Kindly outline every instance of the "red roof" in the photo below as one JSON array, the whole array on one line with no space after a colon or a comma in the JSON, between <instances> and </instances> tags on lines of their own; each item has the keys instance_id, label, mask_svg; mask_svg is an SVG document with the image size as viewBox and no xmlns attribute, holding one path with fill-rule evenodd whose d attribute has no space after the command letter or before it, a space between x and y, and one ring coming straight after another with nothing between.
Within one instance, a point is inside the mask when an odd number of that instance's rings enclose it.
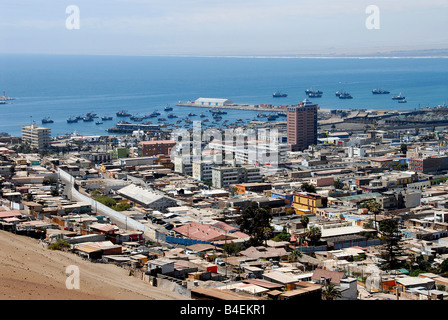
<instances>
[{"instance_id":1,"label":"red roof","mask_svg":"<svg viewBox=\"0 0 448 320\"><path fill-rule=\"evenodd\" d=\"M176 228L172 230L183 235L189 238L198 240L207 241L219 240L230 239L234 238L231 234L226 232L209 224L205 224L196 222L192 222Z\"/></svg>"},{"instance_id":2,"label":"red roof","mask_svg":"<svg viewBox=\"0 0 448 320\"><path fill-rule=\"evenodd\" d=\"M1 211L0 214L0 218L4 218L19 217L23 216L23 214L18 210L12 210L10 211Z\"/></svg>"}]
</instances>

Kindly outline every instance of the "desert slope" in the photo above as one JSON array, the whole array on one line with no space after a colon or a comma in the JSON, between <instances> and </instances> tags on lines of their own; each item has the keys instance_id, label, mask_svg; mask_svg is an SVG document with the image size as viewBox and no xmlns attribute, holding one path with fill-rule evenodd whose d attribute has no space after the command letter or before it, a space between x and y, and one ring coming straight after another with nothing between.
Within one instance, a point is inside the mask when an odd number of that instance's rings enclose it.
<instances>
[{"instance_id":1,"label":"desert slope","mask_svg":"<svg viewBox=\"0 0 448 320\"><path fill-rule=\"evenodd\" d=\"M35 239L0 230L0 300L110 300L187 300L184 296L156 288L141 280L128 275L125 269L109 264L92 263L72 253L50 250L45 248ZM66 272L66 268L71 265L78 266L80 275L80 289L66 289L66 278L72 274Z\"/></svg>"}]
</instances>

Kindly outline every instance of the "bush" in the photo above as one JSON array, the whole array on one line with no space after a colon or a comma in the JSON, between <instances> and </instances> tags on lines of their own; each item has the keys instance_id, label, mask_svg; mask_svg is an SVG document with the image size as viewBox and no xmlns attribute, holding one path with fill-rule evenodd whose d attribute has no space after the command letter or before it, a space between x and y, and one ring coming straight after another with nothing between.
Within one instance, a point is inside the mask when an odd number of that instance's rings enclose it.
<instances>
[{"instance_id":1,"label":"bush","mask_svg":"<svg viewBox=\"0 0 448 320\"><path fill-rule=\"evenodd\" d=\"M61 239L58 239L58 240L49 244L47 248L51 250L61 250L65 249L70 248L70 244L66 241Z\"/></svg>"}]
</instances>

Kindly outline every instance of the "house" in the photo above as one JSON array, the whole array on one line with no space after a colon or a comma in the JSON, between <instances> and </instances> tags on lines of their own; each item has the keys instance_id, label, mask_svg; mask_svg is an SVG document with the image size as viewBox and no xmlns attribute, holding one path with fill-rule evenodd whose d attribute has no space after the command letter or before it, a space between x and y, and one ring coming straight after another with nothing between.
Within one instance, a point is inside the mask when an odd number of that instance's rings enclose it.
<instances>
[{"instance_id":1,"label":"house","mask_svg":"<svg viewBox=\"0 0 448 320\"><path fill-rule=\"evenodd\" d=\"M288 252L283 248L276 248L260 246L256 247L252 246L240 252L240 255L246 257L250 259L264 259L268 260L270 259L279 260L288 256Z\"/></svg>"},{"instance_id":2,"label":"house","mask_svg":"<svg viewBox=\"0 0 448 320\"><path fill-rule=\"evenodd\" d=\"M145 208L150 208L156 210L164 210L170 207L178 206L176 200L161 194L155 192L148 189L137 186L135 184L131 184L127 186L118 190L117 189L117 193L125 198L142 206Z\"/></svg>"},{"instance_id":3,"label":"house","mask_svg":"<svg viewBox=\"0 0 448 320\"><path fill-rule=\"evenodd\" d=\"M166 275L173 274L174 272L174 266L175 262L171 260L164 258L160 258L153 260L149 260L146 264L147 269L152 273L150 274L156 274L160 273Z\"/></svg>"}]
</instances>

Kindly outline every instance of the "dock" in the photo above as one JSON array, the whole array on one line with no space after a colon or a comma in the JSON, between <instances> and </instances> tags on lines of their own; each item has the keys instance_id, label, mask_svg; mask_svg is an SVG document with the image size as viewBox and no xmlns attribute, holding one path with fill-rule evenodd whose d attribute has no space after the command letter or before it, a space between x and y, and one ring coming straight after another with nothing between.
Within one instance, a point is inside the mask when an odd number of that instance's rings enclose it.
<instances>
[{"instance_id":1,"label":"dock","mask_svg":"<svg viewBox=\"0 0 448 320\"><path fill-rule=\"evenodd\" d=\"M239 110L260 111L273 112L286 111L287 105L276 106L269 104L237 104L227 99L209 98L198 98L196 101L180 102L176 106L185 107L192 107L212 109L230 109Z\"/></svg>"}]
</instances>

